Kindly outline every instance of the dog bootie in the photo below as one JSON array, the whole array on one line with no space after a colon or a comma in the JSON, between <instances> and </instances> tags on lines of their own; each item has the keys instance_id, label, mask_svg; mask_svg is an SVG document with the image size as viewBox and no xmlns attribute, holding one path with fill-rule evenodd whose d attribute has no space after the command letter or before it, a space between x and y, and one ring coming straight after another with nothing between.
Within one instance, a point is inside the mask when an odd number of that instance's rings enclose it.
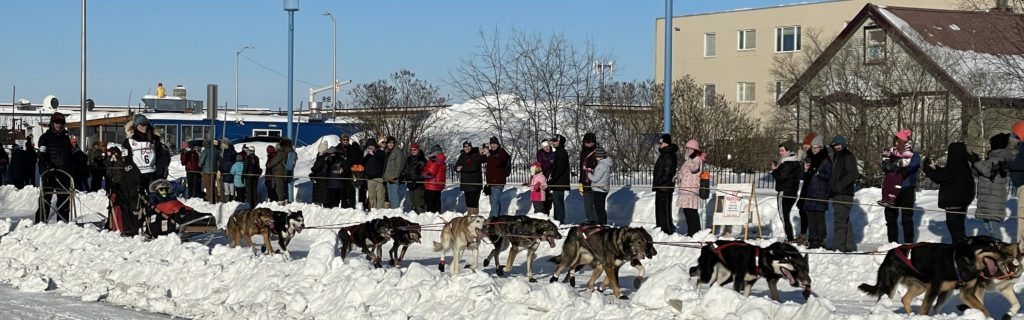
<instances>
[{"instance_id":1,"label":"dog bootie","mask_svg":"<svg viewBox=\"0 0 1024 320\"><path fill-rule=\"evenodd\" d=\"M445 265L443 262L438 265L439 271L443 273L444 271L445 273Z\"/></svg>"}]
</instances>

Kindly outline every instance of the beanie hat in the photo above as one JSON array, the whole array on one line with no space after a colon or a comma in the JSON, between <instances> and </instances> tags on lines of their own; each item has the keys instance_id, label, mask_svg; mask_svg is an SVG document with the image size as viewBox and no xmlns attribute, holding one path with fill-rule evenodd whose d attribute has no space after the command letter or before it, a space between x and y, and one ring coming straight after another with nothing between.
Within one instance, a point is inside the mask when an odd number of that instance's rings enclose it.
<instances>
[{"instance_id":1,"label":"beanie hat","mask_svg":"<svg viewBox=\"0 0 1024 320\"><path fill-rule=\"evenodd\" d=\"M532 163L530 168L534 174L539 173L542 171L542 166L538 161L537 163L536 161Z\"/></svg>"},{"instance_id":2,"label":"beanie hat","mask_svg":"<svg viewBox=\"0 0 1024 320\"><path fill-rule=\"evenodd\" d=\"M784 142L781 145L785 150L791 153L797 150L797 143L791 140L788 140Z\"/></svg>"},{"instance_id":3,"label":"beanie hat","mask_svg":"<svg viewBox=\"0 0 1024 320\"><path fill-rule=\"evenodd\" d=\"M431 146L428 152L428 156L433 156L442 153L442 149L440 145L439 144L435 144Z\"/></svg>"},{"instance_id":4,"label":"beanie hat","mask_svg":"<svg viewBox=\"0 0 1024 320\"><path fill-rule=\"evenodd\" d=\"M895 136L898 140L906 142L909 141L912 131L908 129L904 129L896 133Z\"/></svg>"},{"instance_id":5,"label":"beanie hat","mask_svg":"<svg viewBox=\"0 0 1024 320\"><path fill-rule=\"evenodd\" d=\"M582 141L584 143L589 143L587 142L594 143L596 142L596 136L595 134L591 132L586 132Z\"/></svg>"},{"instance_id":6,"label":"beanie hat","mask_svg":"<svg viewBox=\"0 0 1024 320\"><path fill-rule=\"evenodd\" d=\"M66 124L65 116L59 112L55 112L51 115L50 120L50 124Z\"/></svg>"},{"instance_id":7,"label":"beanie hat","mask_svg":"<svg viewBox=\"0 0 1024 320\"><path fill-rule=\"evenodd\" d=\"M345 140L350 138L351 137L347 134L343 134L340 136L340 140Z\"/></svg>"},{"instance_id":8,"label":"beanie hat","mask_svg":"<svg viewBox=\"0 0 1024 320\"><path fill-rule=\"evenodd\" d=\"M462 147L472 147L472 144L467 140L462 143Z\"/></svg>"},{"instance_id":9,"label":"beanie hat","mask_svg":"<svg viewBox=\"0 0 1024 320\"><path fill-rule=\"evenodd\" d=\"M1018 140L1024 140L1024 120L1018 120L1013 126L1011 132L1016 136Z\"/></svg>"},{"instance_id":10,"label":"beanie hat","mask_svg":"<svg viewBox=\"0 0 1024 320\"><path fill-rule=\"evenodd\" d=\"M662 135L661 134L660 141L667 144L672 144L672 138L670 134L667 133Z\"/></svg>"},{"instance_id":11,"label":"beanie hat","mask_svg":"<svg viewBox=\"0 0 1024 320\"><path fill-rule=\"evenodd\" d=\"M144 115L142 114L135 114L132 119L133 124L136 125L149 125L150 123L149 119Z\"/></svg>"},{"instance_id":12,"label":"beanie hat","mask_svg":"<svg viewBox=\"0 0 1024 320\"><path fill-rule=\"evenodd\" d=\"M686 148L689 148L695 150L699 150L700 148L698 141L694 140L689 140L685 145Z\"/></svg>"},{"instance_id":13,"label":"beanie hat","mask_svg":"<svg viewBox=\"0 0 1024 320\"><path fill-rule=\"evenodd\" d=\"M418 143L414 143L410 145L410 150L420 150L420 147Z\"/></svg>"},{"instance_id":14,"label":"beanie hat","mask_svg":"<svg viewBox=\"0 0 1024 320\"><path fill-rule=\"evenodd\" d=\"M823 146L823 137L821 136L815 136L812 140L810 144L810 145L814 146L813 145Z\"/></svg>"},{"instance_id":15,"label":"beanie hat","mask_svg":"<svg viewBox=\"0 0 1024 320\"><path fill-rule=\"evenodd\" d=\"M500 143L497 137L496 136L492 136L489 141L490 144L499 144L500 146Z\"/></svg>"},{"instance_id":16,"label":"beanie hat","mask_svg":"<svg viewBox=\"0 0 1024 320\"><path fill-rule=\"evenodd\" d=\"M813 141L815 141L814 139L818 138L818 137L815 132L810 132L804 137L803 141L803 145L814 145Z\"/></svg>"},{"instance_id":17,"label":"beanie hat","mask_svg":"<svg viewBox=\"0 0 1024 320\"><path fill-rule=\"evenodd\" d=\"M541 145L541 148L549 147L550 146L548 142L549 141L542 141L540 145Z\"/></svg>"},{"instance_id":18,"label":"beanie hat","mask_svg":"<svg viewBox=\"0 0 1024 320\"><path fill-rule=\"evenodd\" d=\"M831 144L833 146L837 145L841 145L845 148L848 143L847 138L841 135L837 135L832 139Z\"/></svg>"},{"instance_id":19,"label":"beanie hat","mask_svg":"<svg viewBox=\"0 0 1024 320\"><path fill-rule=\"evenodd\" d=\"M604 148L599 146L596 149L595 147L594 156L597 157L607 157L607 154Z\"/></svg>"},{"instance_id":20,"label":"beanie hat","mask_svg":"<svg viewBox=\"0 0 1024 320\"><path fill-rule=\"evenodd\" d=\"M993 150L1004 149L1009 145L1010 134L1006 133L1001 133L990 137L989 141Z\"/></svg>"}]
</instances>

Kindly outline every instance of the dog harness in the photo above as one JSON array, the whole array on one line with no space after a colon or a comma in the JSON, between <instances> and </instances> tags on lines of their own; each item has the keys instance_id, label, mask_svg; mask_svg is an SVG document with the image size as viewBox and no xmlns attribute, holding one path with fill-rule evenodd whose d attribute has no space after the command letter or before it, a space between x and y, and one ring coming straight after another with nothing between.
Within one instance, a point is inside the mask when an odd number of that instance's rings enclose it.
<instances>
[{"instance_id":1,"label":"dog harness","mask_svg":"<svg viewBox=\"0 0 1024 320\"><path fill-rule=\"evenodd\" d=\"M954 271L957 277L957 280L956 289L960 289L964 283L963 279L959 273L958 266L956 261L957 253L956 249L954 247L954 252L952 256L952 260Z\"/></svg>"},{"instance_id":2,"label":"dog harness","mask_svg":"<svg viewBox=\"0 0 1024 320\"><path fill-rule=\"evenodd\" d=\"M743 242L731 242L717 247L714 243L711 244L714 249L716 254L722 262L726 261L722 252L725 248L736 246L751 246L750 244ZM755 246L755 275L760 275L760 246Z\"/></svg>"},{"instance_id":3,"label":"dog harness","mask_svg":"<svg viewBox=\"0 0 1024 320\"><path fill-rule=\"evenodd\" d=\"M912 244L905 244L900 246L893 249L892 250L900 260L906 264L910 269L919 275L924 275L914 267L911 260L909 259L907 254L914 248L923 244L924 243L914 243ZM956 269L955 258L954 259L954 269Z\"/></svg>"},{"instance_id":4,"label":"dog harness","mask_svg":"<svg viewBox=\"0 0 1024 320\"><path fill-rule=\"evenodd\" d=\"M577 231L580 235L582 239L586 240L590 236L604 229L606 227L599 225L583 225L579 227Z\"/></svg>"}]
</instances>

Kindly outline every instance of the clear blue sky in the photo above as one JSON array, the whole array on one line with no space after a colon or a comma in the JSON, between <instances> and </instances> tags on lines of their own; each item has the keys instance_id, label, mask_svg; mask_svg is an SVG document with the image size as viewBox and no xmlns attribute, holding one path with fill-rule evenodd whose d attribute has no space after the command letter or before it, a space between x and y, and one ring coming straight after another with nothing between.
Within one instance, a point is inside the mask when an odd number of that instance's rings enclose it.
<instances>
[{"instance_id":1,"label":"clear blue sky","mask_svg":"<svg viewBox=\"0 0 1024 320\"><path fill-rule=\"evenodd\" d=\"M327 9L338 19L338 78L359 83L380 79L404 67L421 77L446 89L450 71L457 67L461 57L469 56L479 42L479 30L518 28L530 32L561 32L577 43L592 39L599 52L611 55L616 62L618 80L651 79L653 70L654 21L664 14L664 1L560 0L489 1L479 0L423 1L348 1L302 0L296 16L295 79L328 86L331 78L331 21L321 14ZM179 83L188 87L190 98L205 99L205 84L219 84L220 102L234 104L234 52L247 44L257 47L242 54L283 74L287 69L287 17L280 0L179 0L175 1L90 1L88 5L88 93L99 105L126 105L131 94L131 105L139 104L141 95L154 92L157 81L170 88ZM0 76L0 100L11 101L11 86L17 86L17 96L39 104L44 96L54 94L67 104L79 103L80 0L4 0L0 2ZM286 79L243 58L240 63L240 103L275 108L286 105ZM679 15L751 7L772 6L801 0L676 0L674 14ZM306 100L309 84L295 83L295 102ZM451 96L453 102L461 102L463 97Z\"/></svg>"}]
</instances>

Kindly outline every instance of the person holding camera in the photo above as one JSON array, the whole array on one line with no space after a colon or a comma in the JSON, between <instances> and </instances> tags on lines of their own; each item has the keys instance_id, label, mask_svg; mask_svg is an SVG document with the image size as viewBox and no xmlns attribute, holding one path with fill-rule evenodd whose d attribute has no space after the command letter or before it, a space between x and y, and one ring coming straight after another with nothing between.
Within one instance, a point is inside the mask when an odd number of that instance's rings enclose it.
<instances>
[{"instance_id":1,"label":"person holding camera","mask_svg":"<svg viewBox=\"0 0 1024 320\"><path fill-rule=\"evenodd\" d=\"M938 167L934 159L928 158L924 159L927 166L923 169L927 177L940 185L938 200L938 206L946 211L946 224L954 244L966 240L965 220L967 207L973 202L975 195L975 183L971 168L973 163L977 161L977 154L969 155L966 144L958 141L949 145L947 155L947 161L945 166Z\"/></svg>"}]
</instances>

